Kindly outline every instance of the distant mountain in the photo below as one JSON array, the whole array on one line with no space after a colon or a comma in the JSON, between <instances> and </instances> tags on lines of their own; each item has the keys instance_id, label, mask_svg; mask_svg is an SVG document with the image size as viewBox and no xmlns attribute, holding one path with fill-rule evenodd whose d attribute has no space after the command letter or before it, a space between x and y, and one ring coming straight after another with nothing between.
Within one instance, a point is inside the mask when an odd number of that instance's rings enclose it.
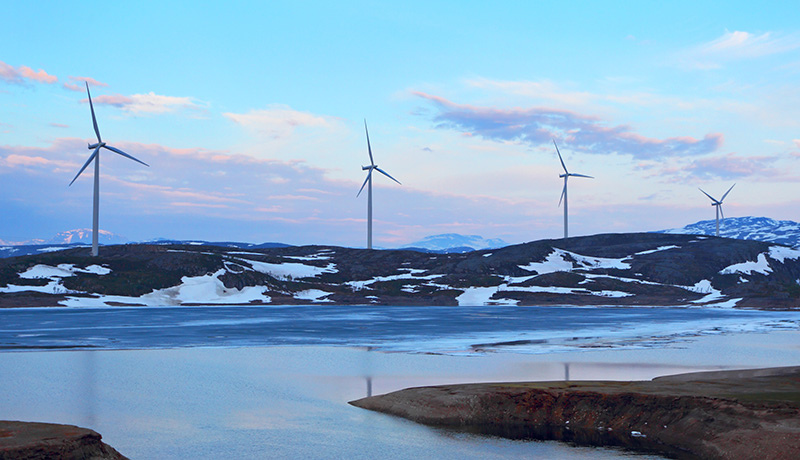
<instances>
[{"instance_id":1,"label":"distant mountain","mask_svg":"<svg viewBox=\"0 0 800 460\"><path fill-rule=\"evenodd\" d=\"M92 229L75 229L58 233L52 238L45 243L51 244L72 244L81 243L92 244ZM102 244L123 244L129 241L126 237L101 229L99 232L99 242Z\"/></svg>"},{"instance_id":2,"label":"distant mountain","mask_svg":"<svg viewBox=\"0 0 800 460\"><path fill-rule=\"evenodd\" d=\"M727 218L720 221L720 237L778 243L794 247L800 247L800 223L788 220L777 221L771 218L747 216L749 217ZM714 235L716 231L716 220L704 220L676 229L662 230L656 233Z\"/></svg>"},{"instance_id":3,"label":"distant mountain","mask_svg":"<svg viewBox=\"0 0 800 460\"><path fill-rule=\"evenodd\" d=\"M402 247L401 249L405 249L420 250L424 252L449 253L462 253L476 250L493 249L507 246L508 244L501 239L486 239L478 235L464 235L452 233L427 236L423 239Z\"/></svg>"},{"instance_id":4,"label":"distant mountain","mask_svg":"<svg viewBox=\"0 0 800 460\"><path fill-rule=\"evenodd\" d=\"M274 242L256 243L248 243L228 241L216 242L212 242L201 240L175 240L160 238L157 239L136 244L180 245L211 246L245 249L281 248L290 247L291 245L283 243Z\"/></svg>"}]
</instances>

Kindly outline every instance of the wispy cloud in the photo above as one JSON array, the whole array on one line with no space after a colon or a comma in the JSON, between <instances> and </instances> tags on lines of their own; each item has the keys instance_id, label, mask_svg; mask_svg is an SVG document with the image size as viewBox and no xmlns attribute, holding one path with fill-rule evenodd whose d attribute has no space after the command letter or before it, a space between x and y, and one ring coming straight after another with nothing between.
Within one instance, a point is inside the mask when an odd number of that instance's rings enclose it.
<instances>
[{"instance_id":1,"label":"wispy cloud","mask_svg":"<svg viewBox=\"0 0 800 460\"><path fill-rule=\"evenodd\" d=\"M81 92L85 90L85 84L78 84L83 82L87 83L91 86L98 87L108 87L108 84L101 82L89 77L80 77L70 76L69 81L64 83L63 86L66 89L74 91L79 91Z\"/></svg>"},{"instance_id":2,"label":"wispy cloud","mask_svg":"<svg viewBox=\"0 0 800 460\"><path fill-rule=\"evenodd\" d=\"M53 84L58 80L56 76L50 75L42 69L35 71L29 67L22 65L18 67L14 67L4 62L0 61L0 80L13 84L24 85L32 81L49 84Z\"/></svg>"},{"instance_id":3,"label":"wispy cloud","mask_svg":"<svg viewBox=\"0 0 800 460\"><path fill-rule=\"evenodd\" d=\"M766 32L758 35L744 31L728 31L718 38L702 45L698 48L698 52L705 55L729 58L753 58L788 52L800 48L800 36L794 35L779 36L771 32Z\"/></svg>"},{"instance_id":4,"label":"wispy cloud","mask_svg":"<svg viewBox=\"0 0 800 460\"><path fill-rule=\"evenodd\" d=\"M174 112L182 109L201 110L203 107L190 97L180 97L160 95L151 92L146 94L136 94L128 96L118 94L108 95L100 95L92 98L95 105L108 105L116 107L126 112L136 115L159 114ZM88 104L88 98L81 101Z\"/></svg>"},{"instance_id":5,"label":"wispy cloud","mask_svg":"<svg viewBox=\"0 0 800 460\"><path fill-rule=\"evenodd\" d=\"M702 140L689 137L676 137L665 139L649 138L633 132L632 128L626 125L608 126L599 118L571 111L539 107L506 109L458 104L437 96L416 92L414 94L434 104L440 110L433 120L439 123L438 127L457 130L469 135L476 135L490 140L519 142L535 146L550 143L552 139L560 140L572 150L593 154L622 154L641 159L651 159L677 155L682 156L700 155L715 151L722 145L723 135L716 133L707 134Z\"/></svg>"},{"instance_id":6,"label":"wispy cloud","mask_svg":"<svg viewBox=\"0 0 800 460\"><path fill-rule=\"evenodd\" d=\"M800 49L800 34L781 34L773 32L766 32L759 34L743 31L727 31L722 35L715 39L697 46L686 51L679 57L679 61L692 67L700 69L711 69L720 68L723 63L727 62L759 58L791 52Z\"/></svg>"},{"instance_id":7,"label":"wispy cloud","mask_svg":"<svg viewBox=\"0 0 800 460\"><path fill-rule=\"evenodd\" d=\"M286 105L274 104L265 109L253 110L243 114L233 113L222 113L226 118L260 135L275 139L289 137L298 127L328 127L332 125L333 118L295 110Z\"/></svg>"}]
</instances>

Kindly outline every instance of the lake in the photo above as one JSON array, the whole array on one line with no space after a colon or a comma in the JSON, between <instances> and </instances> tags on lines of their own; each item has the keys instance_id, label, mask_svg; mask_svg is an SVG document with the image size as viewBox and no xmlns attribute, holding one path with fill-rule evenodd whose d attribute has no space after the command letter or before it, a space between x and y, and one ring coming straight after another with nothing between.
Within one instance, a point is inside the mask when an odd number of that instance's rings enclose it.
<instances>
[{"instance_id":1,"label":"lake","mask_svg":"<svg viewBox=\"0 0 800 460\"><path fill-rule=\"evenodd\" d=\"M351 307L316 305L284 307L77 308L0 310L1 384L0 418L75 424L98 430L110 444L132 459L248 458L626 458L634 455L611 449L578 448L559 443L514 441L425 427L400 419L355 408L346 401L412 386L466 382L534 380L647 379L660 375L705 370L800 364L800 313L666 308L482 307Z\"/></svg>"}]
</instances>

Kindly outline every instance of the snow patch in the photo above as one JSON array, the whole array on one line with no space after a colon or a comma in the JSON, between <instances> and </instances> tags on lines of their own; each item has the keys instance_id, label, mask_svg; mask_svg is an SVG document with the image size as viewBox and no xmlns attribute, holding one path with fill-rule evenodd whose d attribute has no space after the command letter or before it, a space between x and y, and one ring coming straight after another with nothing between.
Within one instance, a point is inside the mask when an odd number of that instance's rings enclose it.
<instances>
[{"instance_id":1,"label":"snow patch","mask_svg":"<svg viewBox=\"0 0 800 460\"><path fill-rule=\"evenodd\" d=\"M278 264L242 259L253 267L253 269L259 272L270 275L276 278L285 279L291 278L295 279L304 278L312 278L324 273L334 273L339 272L334 263L329 263L324 267L320 267L298 263L284 263Z\"/></svg>"},{"instance_id":2,"label":"snow patch","mask_svg":"<svg viewBox=\"0 0 800 460\"><path fill-rule=\"evenodd\" d=\"M306 300L317 303L318 302L332 302L332 300L323 298L332 294L332 293L324 291L317 289L310 289L295 293L294 298L301 300Z\"/></svg>"},{"instance_id":3,"label":"snow patch","mask_svg":"<svg viewBox=\"0 0 800 460\"><path fill-rule=\"evenodd\" d=\"M781 246L773 246L769 248L769 257L784 264L785 259L789 259L794 260L800 258L800 250Z\"/></svg>"},{"instance_id":4,"label":"snow patch","mask_svg":"<svg viewBox=\"0 0 800 460\"><path fill-rule=\"evenodd\" d=\"M624 262L630 258L626 258L621 259L586 256L556 248L552 251L543 262L532 262L527 265L519 265L519 268L529 271L535 271L538 275L562 271L571 271L574 269L620 269L625 270L631 268L629 263ZM566 260L565 256L571 257L575 262ZM577 263L577 267L573 266Z\"/></svg>"},{"instance_id":5,"label":"snow patch","mask_svg":"<svg viewBox=\"0 0 800 460\"><path fill-rule=\"evenodd\" d=\"M764 253L758 255L756 262L750 261L732 265L727 267L719 272L721 274L733 274L737 273L750 275L754 272L768 275L772 270L768 262Z\"/></svg>"},{"instance_id":6,"label":"snow patch","mask_svg":"<svg viewBox=\"0 0 800 460\"><path fill-rule=\"evenodd\" d=\"M667 246L662 246L655 249L638 252L633 255L644 255L671 249L675 249L680 248L680 246L674 245L671 245Z\"/></svg>"}]
</instances>

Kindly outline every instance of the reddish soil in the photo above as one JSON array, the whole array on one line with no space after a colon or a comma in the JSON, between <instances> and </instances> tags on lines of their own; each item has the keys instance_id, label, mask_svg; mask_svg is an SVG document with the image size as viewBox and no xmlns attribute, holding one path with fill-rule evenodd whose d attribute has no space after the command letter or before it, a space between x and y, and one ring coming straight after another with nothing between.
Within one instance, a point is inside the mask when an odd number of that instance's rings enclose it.
<instances>
[{"instance_id":1,"label":"reddish soil","mask_svg":"<svg viewBox=\"0 0 800 460\"><path fill-rule=\"evenodd\" d=\"M35 460L54 459L77 460L126 460L128 459L111 447L101 441L101 435L92 430L69 425L12 421L0 421L0 460Z\"/></svg>"},{"instance_id":2,"label":"reddish soil","mask_svg":"<svg viewBox=\"0 0 800 460\"><path fill-rule=\"evenodd\" d=\"M557 440L592 446L619 446L636 451L657 453L676 458L741 459L749 458L772 459L800 459L800 367L770 369L686 374L636 382L544 382L455 385L413 388L350 402L355 406L399 416L421 423L519 439Z\"/></svg>"}]
</instances>

